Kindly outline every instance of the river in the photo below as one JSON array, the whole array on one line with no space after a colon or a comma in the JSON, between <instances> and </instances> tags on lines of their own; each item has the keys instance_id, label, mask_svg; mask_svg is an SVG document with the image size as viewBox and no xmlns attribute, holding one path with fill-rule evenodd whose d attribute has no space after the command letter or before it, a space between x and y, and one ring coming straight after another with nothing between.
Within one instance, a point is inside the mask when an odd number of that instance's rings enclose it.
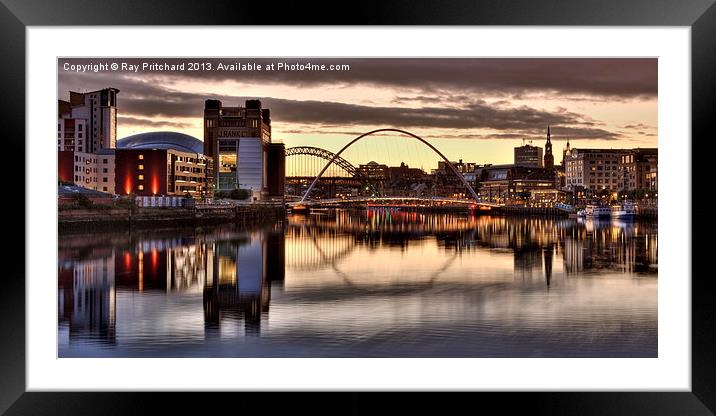
<instances>
[{"instance_id":1,"label":"river","mask_svg":"<svg viewBox=\"0 0 716 416\"><path fill-rule=\"evenodd\" d=\"M242 229L234 225L193 229L129 231L60 235L58 245L58 357L656 357L658 352L657 315L657 222L626 222L589 220L476 216L457 213L428 213L378 207L370 210L328 210L307 215L289 215L284 222Z\"/></svg>"}]
</instances>

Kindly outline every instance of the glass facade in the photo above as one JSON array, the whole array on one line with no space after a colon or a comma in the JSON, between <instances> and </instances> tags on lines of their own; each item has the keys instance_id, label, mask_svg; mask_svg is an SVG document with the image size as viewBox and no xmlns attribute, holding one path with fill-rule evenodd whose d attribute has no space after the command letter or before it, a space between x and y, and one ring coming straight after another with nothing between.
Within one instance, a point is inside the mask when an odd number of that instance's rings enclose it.
<instances>
[{"instance_id":1,"label":"glass facade","mask_svg":"<svg viewBox=\"0 0 716 416\"><path fill-rule=\"evenodd\" d=\"M238 151L237 153L238 144L236 140L219 140L219 160L218 183L218 190L232 190L237 188L237 163Z\"/></svg>"}]
</instances>

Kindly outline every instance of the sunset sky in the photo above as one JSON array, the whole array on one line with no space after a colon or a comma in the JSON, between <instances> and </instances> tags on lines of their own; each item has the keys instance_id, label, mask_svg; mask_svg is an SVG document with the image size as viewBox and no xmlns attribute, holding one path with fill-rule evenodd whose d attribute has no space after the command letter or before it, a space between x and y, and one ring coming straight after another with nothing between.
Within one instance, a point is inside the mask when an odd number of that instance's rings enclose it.
<instances>
[{"instance_id":1,"label":"sunset sky","mask_svg":"<svg viewBox=\"0 0 716 416\"><path fill-rule=\"evenodd\" d=\"M555 162L559 164L566 139L574 147L630 148L635 147L657 147L657 59L606 58L602 59L384 58L300 58L142 59L114 58L84 59L59 59L58 99L69 100L69 91L91 91L107 87L118 87L118 138L149 131L178 131L203 140L203 104L205 99L219 99L227 106L243 105L245 99L258 98L271 112L273 141L284 141L287 146L309 145L336 151L359 134L378 128L392 127L407 130L428 140L449 158L481 163L513 163L513 148L526 139L544 148L547 124L551 125ZM65 62L73 64L102 63L160 63L207 62L215 69L218 63L287 63L350 64L350 70L337 72L301 71L124 71L76 72L62 70ZM346 158L355 164L372 160L393 165L402 162L428 170L437 166L437 157L421 145L402 137L382 136L346 152Z\"/></svg>"}]
</instances>

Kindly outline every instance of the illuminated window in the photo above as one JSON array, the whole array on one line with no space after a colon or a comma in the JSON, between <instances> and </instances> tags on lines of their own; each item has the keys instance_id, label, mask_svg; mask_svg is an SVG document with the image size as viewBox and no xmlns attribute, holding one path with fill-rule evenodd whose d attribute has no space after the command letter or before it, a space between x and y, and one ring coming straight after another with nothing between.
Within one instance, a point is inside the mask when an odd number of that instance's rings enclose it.
<instances>
[{"instance_id":1,"label":"illuminated window","mask_svg":"<svg viewBox=\"0 0 716 416\"><path fill-rule=\"evenodd\" d=\"M139 154L138 157L139 160L143 160L144 158L143 154Z\"/></svg>"},{"instance_id":2,"label":"illuminated window","mask_svg":"<svg viewBox=\"0 0 716 416\"><path fill-rule=\"evenodd\" d=\"M144 178L144 175L140 174L139 176L138 174L138 179L141 180L145 179Z\"/></svg>"},{"instance_id":3,"label":"illuminated window","mask_svg":"<svg viewBox=\"0 0 716 416\"><path fill-rule=\"evenodd\" d=\"M144 170L144 165L141 165L141 163L138 167L139 170Z\"/></svg>"},{"instance_id":4,"label":"illuminated window","mask_svg":"<svg viewBox=\"0 0 716 416\"><path fill-rule=\"evenodd\" d=\"M140 184L139 186L138 184L138 190L142 191L143 189L144 191L144 186Z\"/></svg>"}]
</instances>

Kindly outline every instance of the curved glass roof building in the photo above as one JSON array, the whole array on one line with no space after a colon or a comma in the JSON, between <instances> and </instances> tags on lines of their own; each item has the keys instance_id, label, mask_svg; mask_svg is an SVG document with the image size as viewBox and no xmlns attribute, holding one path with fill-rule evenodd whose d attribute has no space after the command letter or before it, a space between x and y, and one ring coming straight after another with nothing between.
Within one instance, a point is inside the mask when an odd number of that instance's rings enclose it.
<instances>
[{"instance_id":1,"label":"curved glass roof building","mask_svg":"<svg viewBox=\"0 0 716 416\"><path fill-rule=\"evenodd\" d=\"M123 138L117 141L117 148L122 149L171 149L184 152L203 154L203 142L196 138L182 133L166 131L160 131L158 132L149 132L137 134Z\"/></svg>"}]
</instances>

